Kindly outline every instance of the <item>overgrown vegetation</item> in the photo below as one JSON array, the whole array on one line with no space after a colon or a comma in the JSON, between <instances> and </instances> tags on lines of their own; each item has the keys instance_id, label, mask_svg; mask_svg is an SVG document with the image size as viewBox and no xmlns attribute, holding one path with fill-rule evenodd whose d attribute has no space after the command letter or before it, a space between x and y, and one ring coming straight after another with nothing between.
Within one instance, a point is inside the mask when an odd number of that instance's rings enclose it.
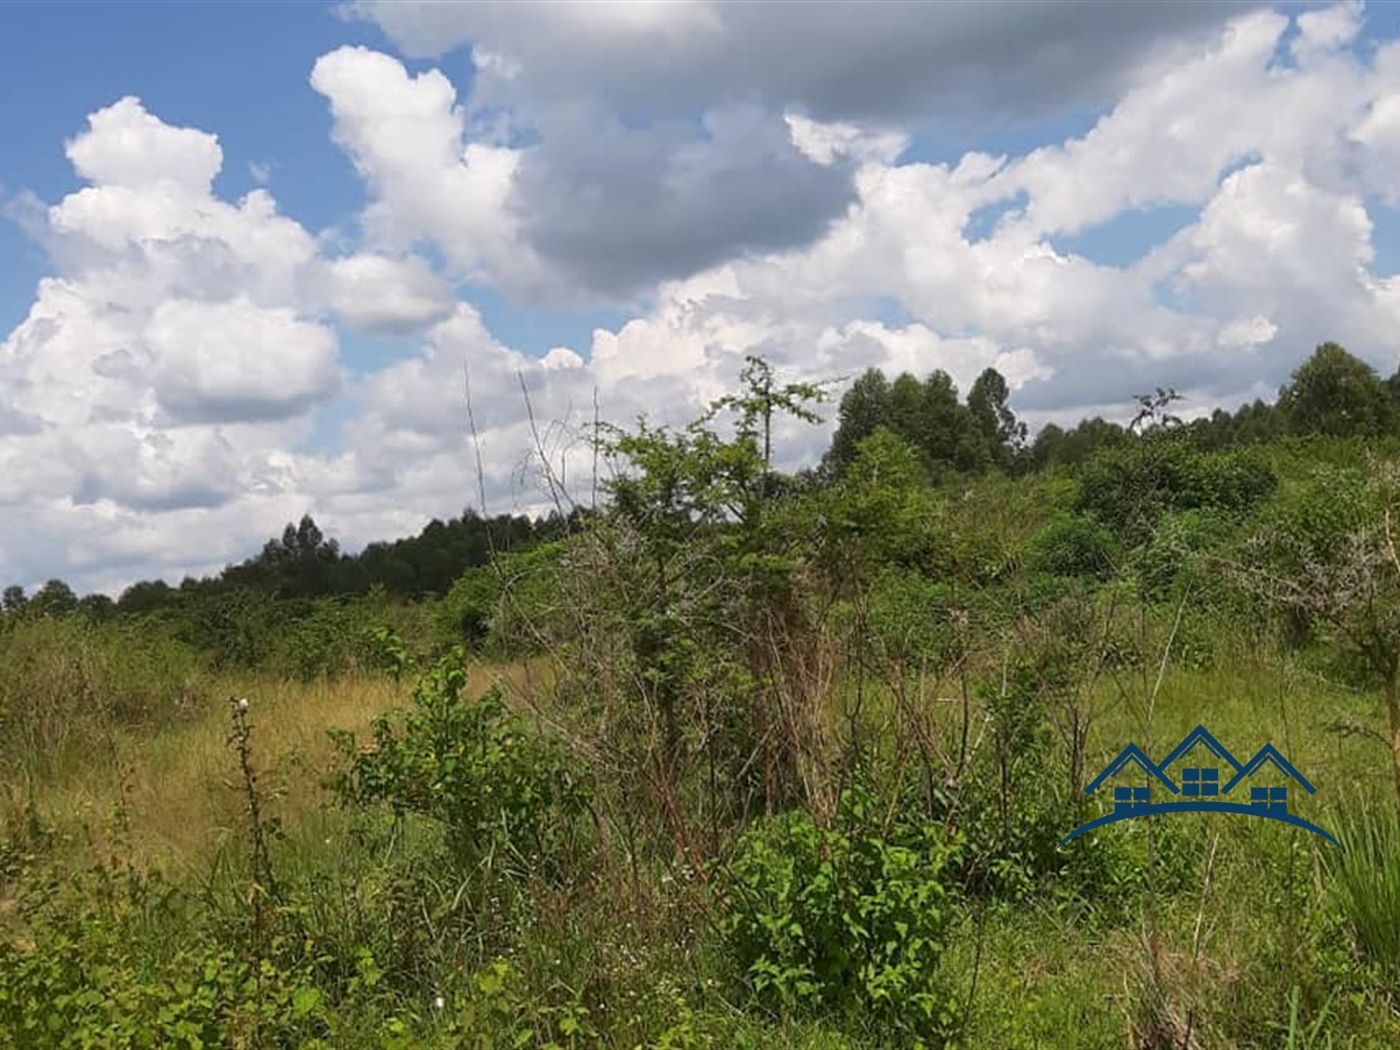
<instances>
[{"instance_id":1,"label":"overgrown vegetation","mask_svg":"<svg viewBox=\"0 0 1400 1050\"><path fill-rule=\"evenodd\" d=\"M774 469L775 434L817 418L829 389L780 379L763 360L749 360L736 391L686 428L600 427L593 440L611 479L595 512L433 524L417 539L347 557L307 519L216 580L134 585L116 604L78 597L62 583L4 594L0 663L0 1047L1038 1047L1389 1047L1400 1041L1400 723L1395 388L1330 343L1300 368L1279 401L1184 424L1171 390L1142 395L1131 427L1093 421L1026 440L1000 375L986 371L962 400L948 376L860 376L839 400L839 427L820 469L790 477ZM1203 814L1119 823L1059 844L1104 804L1083 789L1128 739L1158 757L1201 721L1240 753L1272 741L1322 790L1291 802L1347 848L1281 825Z\"/></svg>"}]
</instances>

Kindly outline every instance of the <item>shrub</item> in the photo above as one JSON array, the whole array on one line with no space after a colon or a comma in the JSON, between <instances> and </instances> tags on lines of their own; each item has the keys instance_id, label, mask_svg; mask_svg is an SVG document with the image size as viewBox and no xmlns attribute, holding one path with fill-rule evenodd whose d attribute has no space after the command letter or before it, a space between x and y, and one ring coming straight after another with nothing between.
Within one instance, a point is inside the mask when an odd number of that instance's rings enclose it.
<instances>
[{"instance_id":1,"label":"shrub","mask_svg":"<svg viewBox=\"0 0 1400 1050\"><path fill-rule=\"evenodd\" d=\"M475 700L462 696L467 679L460 647L436 663L416 683L411 710L380 715L372 724L373 745L358 749L352 734L337 731L331 734L347 764L332 782L341 801L353 804L386 803L398 813L420 813L441 825L449 850L463 872L504 863L518 871L563 875L582 840L578 833L590 797L582 776L559 742L534 731L524 719L506 709L498 686Z\"/></svg>"},{"instance_id":2,"label":"shrub","mask_svg":"<svg viewBox=\"0 0 1400 1050\"><path fill-rule=\"evenodd\" d=\"M843 795L837 827L820 828L806 811L787 814L749 830L740 840L727 877L729 908L724 928L734 958L758 998L774 1008L804 1008L869 1017L878 1023L914 1031L929 1031L945 1023L949 999L939 984L938 973L952 911L942 877L952 850L939 825L901 820L887 831L877 827L870 797L853 789Z\"/></svg>"},{"instance_id":3,"label":"shrub","mask_svg":"<svg viewBox=\"0 0 1400 1050\"><path fill-rule=\"evenodd\" d=\"M490 634L501 592L500 576L492 566L480 566L469 569L454 582L440 605L440 620L442 635L449 645L461 644L473 651L480 650Z\"/></svg>"},{"instance_id":4,"label":"shrub","mask_svg":"<svg viewBox=\"0 0 1400 1050\"><path fill-rule=\"evenodd\" d=\"M1116 544L1113 533L1091 516L1062 512L1055 515L1031 540L1026 554L1025 567L1033 573L1078 577L1103 577L1111 570Z\"/></svg>"},{"instance_id":5,"label":"shrub","mask_svg":"<svg viewBox=\"0 0 1400 1050\"><path fill-rule=\"evenodd\" d=\"M1275 491L1279 481L1267 457L1254 448L1204 454L1181 442L1169 439L1145 440L1097 453L1082 473L1078 510L1094 513L1105 524L1137 541L1145 538L1155 523L1168 512L1192 509L1209 509L1229 513L1243 512Z\"/></svg>"}]
</instances>

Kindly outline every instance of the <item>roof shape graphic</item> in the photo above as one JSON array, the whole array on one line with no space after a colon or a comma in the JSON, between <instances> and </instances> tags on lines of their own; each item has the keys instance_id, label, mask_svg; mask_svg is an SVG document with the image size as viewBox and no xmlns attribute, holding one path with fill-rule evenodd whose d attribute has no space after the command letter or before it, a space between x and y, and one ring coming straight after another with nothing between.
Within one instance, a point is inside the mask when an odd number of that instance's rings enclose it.
<instances>
[{"instance_id":1,"label":"roof shape graphic","mask_svg":"<svg viewBox=\"0 0 1400 1050\"><path fill-rule=\"evenodd\" d=\"M1294 780L1310 794L1315 793L1316 789L1271 744L1265 744L1221 789L1221 795L1228 794L1238 781L1245 777L1251 776L1268 762L1272 762L1278 770L1288 777Z\"/></svg>"},{"instance_id":2,"label":"roof shape graphic","mask_svg":"<svg viewBox=\"0 0 1400 1050\"><path fill-rule=\"evenodd\" d=\"M1179 794L1179 789L1143 751L1134 743L1130 742L1085 789L1086 794L1092 793L1109 777L1117 774L1128 763L1135 763L1147 773L1155 777L1169 788L1173 794Z\"/></svg>"},{"instance_id":3,"label":"roof shape graphic","mask_svg":"<svg viewBox=\"0 0 1400 1050\"><path fill-rule=\"evenodd\" d=\"M1242 768L1240 764L1222 744L1202 725L1198 725L1186 735L1171 753L1158 764L1158 768L1164 770L1179 758L1185 755L1197 744L1203 744L1212 754L1226 762L1238 773Z\"/></svg>"}]
</instances>

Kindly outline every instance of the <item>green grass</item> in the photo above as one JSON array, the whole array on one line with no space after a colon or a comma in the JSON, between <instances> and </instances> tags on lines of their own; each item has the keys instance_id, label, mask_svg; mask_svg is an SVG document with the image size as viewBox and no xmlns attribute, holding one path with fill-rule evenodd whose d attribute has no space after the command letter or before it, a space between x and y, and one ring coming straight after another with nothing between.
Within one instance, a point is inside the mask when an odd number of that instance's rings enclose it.
<instances>
[{"instance_id":1,"label":"green grass","mask_svg":"<svg viewBox=\"0 0 1400 1050\"><path fill-rule=\"evenodd\" d=\"M1167 669L1151 711L1151 745L1158 752L1201 722L1239 754L1272 740L1320 789L1297 808L1342 839L1347 855L1295 828L1199 814L1152 826L1136 821L1100 832L1143 888L1117 909L1087 893L1072 899L961 905L941 967L957 1007L947 1031L952 1046L1018 1048L1122 1048L1189 1025L1200 1046L1307 1048L1400 1046L1394 1003L1400 972L1400 845L1382 749L1374 739L1331 729L1339 717L1379 727L1379 698L1329 686L1284 659L1244 652L1225 655L1209 670ZM336 683L212 680L208 692L251 697L254 753L267 793L267 814L282 822L272 859L301 923L328 958L315 980L335 992L334 1047L456 1046L466 1031L512 1033L537 1046L578 1022L574 1046L880 1047L901 1044L855 1020L768 1014L758 1007L734 972L713 929L716 901L654 854L631 864L618 832L588 882L564 892L530 885L499 905L511 931L504 954L517 983L484 999L479 984L486 961L471 945L413 943L410 933L450 927L449 917L431 910L452 898L423 827L330 808L318 782L329 761L326 728L364 729L376 713L405 699L405 687L371 677ZM56 870L75 871L103 857L172 873L173 897L146 900L129 965L155 967L174 945L227 937L244 926L247 890L246 833L223 703L214 701L158 729L119 731L114 752L32 781L32 800L10 787L4 841L20 842L27 801L59 834L46 855ZM1131 738L1147 746L1144 697L1156 668L1101 683L1089 751L1091 771ZM348 963L365 946L389 969L374 989L347 993ZM0 895L0 921L17 951L35 951L35 933ZM957 704L936 705L935 726L945 742L955 740ZM503 677L523 688L520 669L478 668L471 689ZM870 710L897 711L887 696L874 695ZM106 819L122 800L125 827Z\"/></svg>"}]
</instances>

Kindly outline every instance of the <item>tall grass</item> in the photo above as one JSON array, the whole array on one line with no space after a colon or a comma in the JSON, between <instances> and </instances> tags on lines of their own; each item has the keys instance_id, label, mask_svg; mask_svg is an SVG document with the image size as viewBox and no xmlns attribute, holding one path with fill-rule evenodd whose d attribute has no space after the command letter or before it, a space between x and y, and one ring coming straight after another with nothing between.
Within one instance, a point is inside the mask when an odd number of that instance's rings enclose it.
<instances>
[{"instance_id":1,"label":"tall grass","mask_svg":"<svg viewBox=\"0 0 1400 1050\"><path fill-rule=\"evenodd\" d=\"M1334 817L1335 835L1345 852L1327 851L1331 892L1353 933L1357 945L1397 991L1400 991L1400 828L1394 808L1387 802L1358 792Z\"/></svg>"}]
</instances>

